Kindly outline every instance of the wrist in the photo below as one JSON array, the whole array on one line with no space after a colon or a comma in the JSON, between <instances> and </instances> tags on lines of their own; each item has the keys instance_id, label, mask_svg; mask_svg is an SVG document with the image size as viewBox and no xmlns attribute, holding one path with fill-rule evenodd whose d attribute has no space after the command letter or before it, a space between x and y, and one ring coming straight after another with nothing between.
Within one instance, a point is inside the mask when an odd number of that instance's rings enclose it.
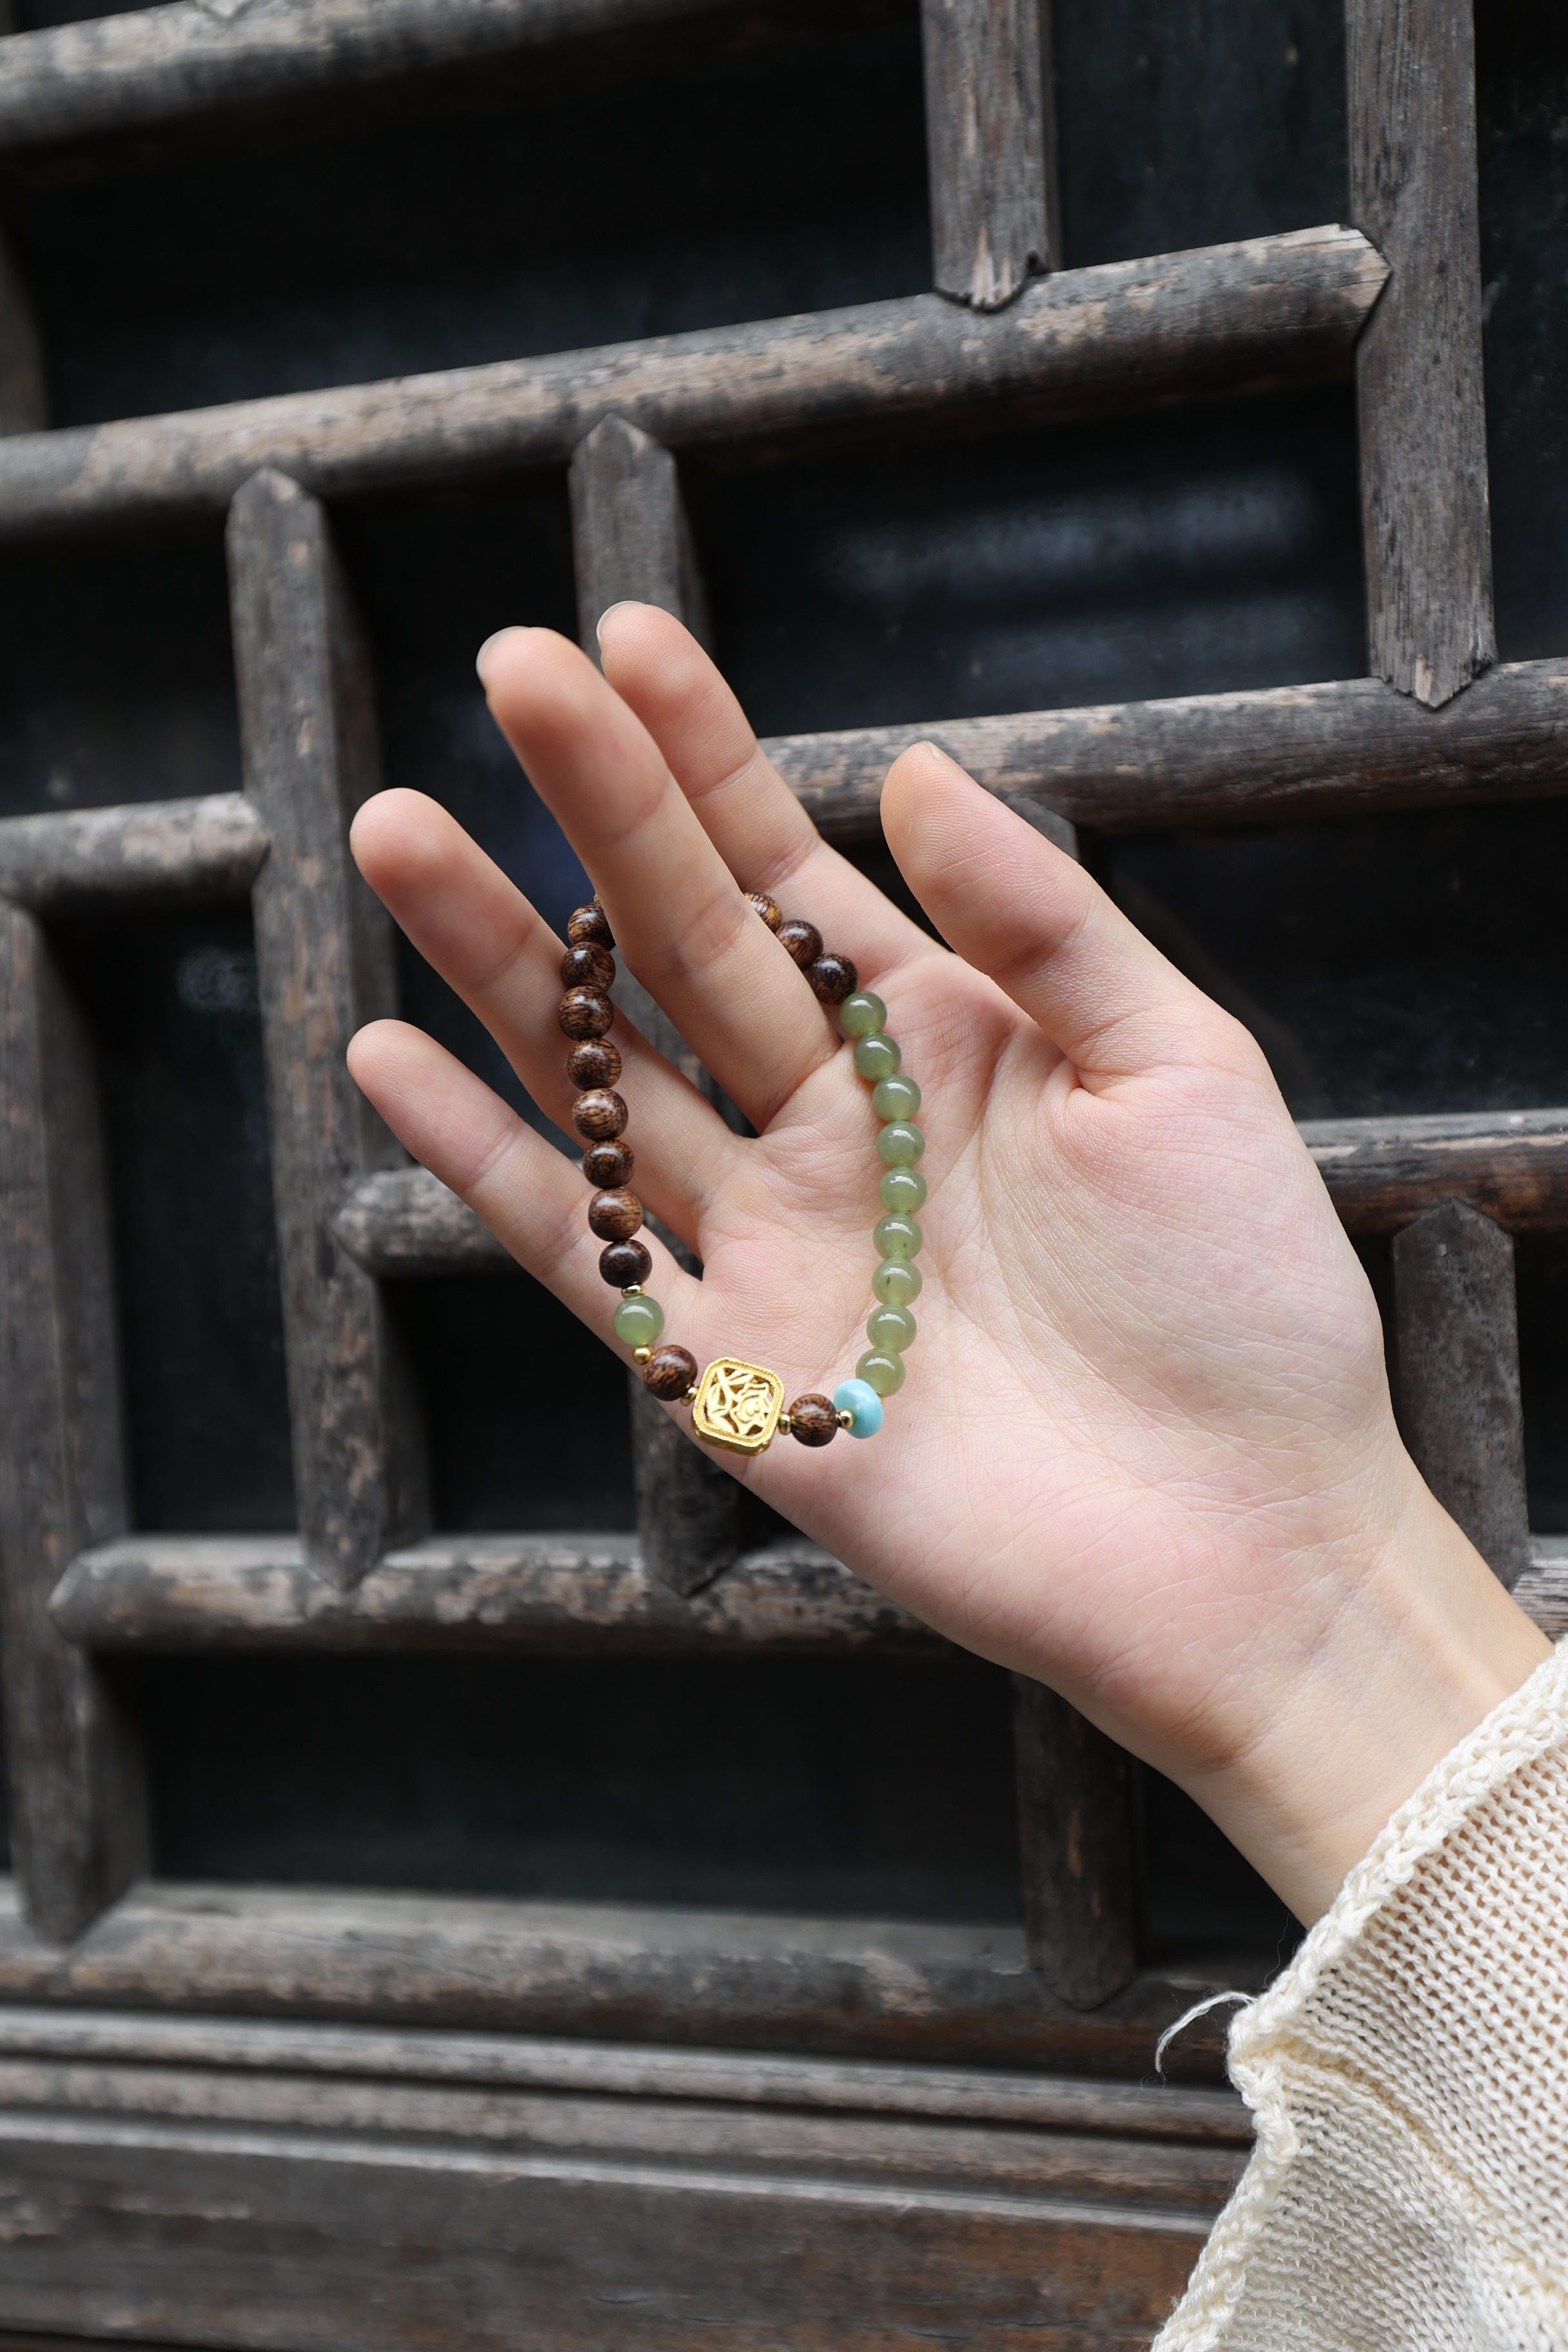
<instances>
[{"instance_id":1,"label":"wrist","mask_svg":"<svg viewBox=\"0 0 1568 2352\"><path fill-rule=\"evenodd\" d=\"M1347 1576L1328 1612L1300 1640L1287 1668L1268 1675L1259 1729L1242 1752L1213 1770L1183 1776L1188 1790L1306 1925L1329 1907L1347 1874L1430 1770L1550 1654L1552 1645L1514 1601L1411 1467L1394 1534L1375 1558Z\"/></svg>"}]
</instances>

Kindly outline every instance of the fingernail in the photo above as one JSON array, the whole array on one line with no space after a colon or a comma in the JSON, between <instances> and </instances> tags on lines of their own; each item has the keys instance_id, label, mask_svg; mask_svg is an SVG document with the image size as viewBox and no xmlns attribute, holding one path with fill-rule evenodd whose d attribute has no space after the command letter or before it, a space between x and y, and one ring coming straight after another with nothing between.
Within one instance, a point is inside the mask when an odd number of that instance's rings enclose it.
<instances>
[{"instance_id":1,"label":"fingernail","mask_svg":"<svg viewBox=\"0 0 1568 2352\"><path fill-rule=\"evenodd\" d=\"M487 657L502 638L512 634L512 624L489 635L479 648L476 657L476 669L482 682L484 675L484 667Z\"/></svg>"},{"instance_id":2,"label":"fingernail","mask_svg":"<svg viewBox=\"0 0 1568 2352\"><path fill-rule=\"evenodd\" d=\"M605 622L617 611L626 604L637 601L631 599L622 599L611 604L602 612L595 625L597 637L601 643Z\"/></svg>"}]
</instances>

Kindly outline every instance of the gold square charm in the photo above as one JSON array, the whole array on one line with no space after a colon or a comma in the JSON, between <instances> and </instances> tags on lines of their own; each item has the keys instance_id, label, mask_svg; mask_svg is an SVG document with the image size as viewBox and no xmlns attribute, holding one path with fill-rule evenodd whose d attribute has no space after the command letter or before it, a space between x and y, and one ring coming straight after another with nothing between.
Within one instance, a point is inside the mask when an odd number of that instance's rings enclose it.
<instances>
[{"instance_id":1,"label":"gold square charm","mask_svg":"<svg viewBox=\"0 0 1568 2352\"><path fill-rule=\"evenodd\" d=\"M763 1452L774 1434L784 1400L784 1383L773 1370L733 1359L720 1359L710 1364L703 1375L691 1410L695 1433L721 1447L750 1454Z\"/></svg>"}]
</instances>

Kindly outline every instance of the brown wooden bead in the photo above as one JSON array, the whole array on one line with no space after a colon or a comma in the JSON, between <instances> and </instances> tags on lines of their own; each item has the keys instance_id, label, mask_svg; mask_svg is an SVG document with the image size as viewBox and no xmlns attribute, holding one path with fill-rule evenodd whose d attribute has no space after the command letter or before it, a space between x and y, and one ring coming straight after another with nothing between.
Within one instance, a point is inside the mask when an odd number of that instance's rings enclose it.
<instances>
[{"instance_id":1,"label":"brown wooden bead","mask_svg":"<svg viewBox=\"0 0 1568 2352\"><path fill-rule=\"evenodd\" d=\"M651 1255L643 1244L634 1239L611 1243L601 1252L598 1269L605 1282L618 1289L647 1283L652 1272Z\"/></svg>"},{"instance_id":2,"label":"brown wooden bead","mask_svg":"<svg viewBox=\"0 0 1568 2352\"><path fill-rule=\"evenodd\" d=\"M679 1401L697 1379L698 1368L695 1359L688 1349L678 1345L665 1344L656 1349L643 1370L642 1376L645 1385L657 1396L667 1401Z\"/></svg>"},{"instance_id":3,"label":"brown wooden bead","mask_svg":"<svg viewBox=\"0 0 1568 2352\"><path fill-rule=\"evenodd\" d=\"M818 998L824 1004L835 1006L841 1003L858 989L858 976L855 964L847 957L829 952L817 957L806 970L806 976Z\"/></svg>"},{"instance_id":4,"label":"brown wooden bead","mask_svg":"<svg viewBox=\"0 0 1568 2352\"><path fill-rule=\"evenodd\" d=\"M615 959L608 950L590 941L567 947L561 962L561 976L563 983L570 987L582 985L607 992L615 982L616 972Z\"/></svg>"},{"instance_id":5,"label":"brown wooden bead","mask_svg":"<svg viewBox=\"0 0 1568 2352\"><path fill-rule=\"evenodd\" d=\"M779 929L783 919L782 912L776 901L768 894L761 892L747 893L749 902L768 928L776 933Z\"/></svg>"},{"instance_id":6,"label":"brown wooden bead","mask_svg":"<svg viewBox=\"0 0 1568 2352\"><path fill-rule=\"evenodd\" d=\"M643 1223L643 1204L635 1193L624 1187L595 1193L589 1205L588 1220L591 1230L601 1239L607 1242L629 1240Z\"/></svg>"},{"instance_id":7,"label":"brown wooden bead","mask_svg":"<svg viewBox=\"0 0 1568 2352\"><path fill-rule=\"evenodd\" d=\"M567 937L572 945L593 944L612 950L616 943L609 923L599 902L595 898L574 911L567 923Z\"/></svg>"},{"instance_id":8,"label":"brown wooden bead","mask_svg":"<svg viewBox=\"0 0 1568 2352\"><path fill-rule=\"evenodd\" d=\"M634 1156L631 1147L622 1139L592 1143L584 1153L581 1163L584 1176L596 1188L608 1190L623 1186L630 1180L634 1165Z\"/></svg>"},{"instance_id":9,"label":"brown wooden bead","mask_svg":"<svg viewBox=\"0 0 1568 2352\"><path fill-rule=\"evenodd\" d=\"M800 918L788 918L780 924L777 936L792 958L803 970L821 957L824 944L822 935L815 925Z\"/></svg>"},{"instance_id":10,"label":"brown wooden bead","mask_svg":"<svg viewBox=\"0 0 1568 2352\"><path fill-rule=\"evenodd\" d=\"M607 1039L590 1039L576 1044L568 1056L567 1072L574 1085L581 1088L596 1089L613 1087L622 1075L622 1059L618 1047Z\"/></svg>"},{"instance_id":11,"label":"brown wooden bead","mask_svg":"<svg viewBox=\"0 0 1568 2352\"><path fill-rule=\"evenodd\" d=\"M797 1400L788 1407L792 1436L808 1447L820 1447L831 1442L838 1431L837 1412L829 1399L818 1393L809 1393Z\"/></svg>"},{"instance_id":12,"label":"brown wooden bead","mask_svg":"<svg viewBox=\"0 0 1568 2352\"><path fill-rule=\"evenodd\" d=\"M574 986L563 995L558 1010L558 1021L563 1031L570 1037L580 1039L602 1037L609 1029L614 1020L614 1006L609 997L598 989Z\"/></svg>"},{"instance_id":13,"label":"brown wooden bead","mask_svg":"<svg viewBox=\"0 0 1568 2352\"><path fill-rule=\"evenodd\" d=\"M609 1140L618 1137L626 1128L629 1114L625 1099L613 1090L599 1088L581 1094L574 1105L573 1120L579 1133L591 1141Z\"/></svg>"}]
</instances>

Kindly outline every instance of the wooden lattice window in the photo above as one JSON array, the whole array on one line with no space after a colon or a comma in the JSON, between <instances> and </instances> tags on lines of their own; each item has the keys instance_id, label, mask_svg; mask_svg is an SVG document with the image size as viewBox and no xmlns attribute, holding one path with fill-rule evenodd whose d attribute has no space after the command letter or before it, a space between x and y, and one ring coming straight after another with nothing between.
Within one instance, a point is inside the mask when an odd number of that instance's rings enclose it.
<instances>
[{"instance_id":1,"label":"wooden lattice window","mask_svg":"<svg viewBox=\"0 0 1568 2352\"><path fill-rule=\"evenodd\" d=\"M342 1069L352 1029L397 1003L505 1083L452 1001L400 953L345 856L353 809L386 778L437 791L558 916L581 878L488 735L465 667L487 628L520 615L582 630L617 595L654 598L709 635L817 822L880 874L879 780L917 728L1098 870L1137 920L1258 1030L1385 1299L1404 1425L1427 1477L1542 1626L1566 1620L1563 1528L1568 1120L1558 1038L1565 600L1542 550L1565 482L1550 403L1553 133L1568 91L1564 36L1521 0L1485 29L1479 223L1476 62L1466 0L1116 1L862 0L183 0L77 24L17 6L0 49L0 1570L14 1892L0 1916L0 2329L218 2345L677 2346L1147 2341L1245 2151L1212 2025L1184 2042L1174 2089L1146 2083L1156 2032L1207 1988L1257 1979L1289 1930L1175 1798L1043 1691L965 1663L785 1527L764 1524L378 1129ZM1490 305L1504 652L1495 646L1481 325ZM620 1457L583 1447L567 1386L626 1432Z\"/></svg>"}]
</instances>

